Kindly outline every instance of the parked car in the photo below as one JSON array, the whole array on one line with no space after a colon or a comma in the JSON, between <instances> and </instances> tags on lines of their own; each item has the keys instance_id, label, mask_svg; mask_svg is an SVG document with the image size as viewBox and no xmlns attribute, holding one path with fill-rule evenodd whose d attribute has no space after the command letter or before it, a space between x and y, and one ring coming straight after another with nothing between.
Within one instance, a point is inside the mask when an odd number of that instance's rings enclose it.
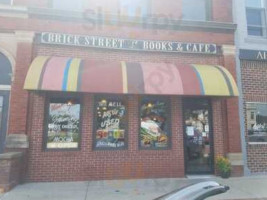
<instances>
[{"instance_id":1,"label":"parked car","mask_svg":"<svg viewBox=\"0 0 267 200\"><path fill-rule=\"evenodd\" d=\"M214 181L204 181L206 182L202 182L190 185L174 191L162 196L155 199L153 200L202 200L212 196L227 192L230 188L227 186L221 185L218 183Z\"/></svg>"}]
</instances>

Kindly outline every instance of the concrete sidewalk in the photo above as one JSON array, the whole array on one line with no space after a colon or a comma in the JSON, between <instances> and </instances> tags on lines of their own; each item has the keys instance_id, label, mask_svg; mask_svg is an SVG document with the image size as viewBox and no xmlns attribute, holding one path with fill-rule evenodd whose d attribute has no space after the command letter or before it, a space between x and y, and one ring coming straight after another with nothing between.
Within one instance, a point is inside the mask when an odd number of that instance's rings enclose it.
<instances>
[{"instance_id":1,"label":"concrete sidewalk","mask_svg":"<svg viewBox=\"0 0 267 200\"><path fill-rule=\"evenodd\" d=\"M221 179L216 177L212 178L204 179L200 177L177 179L156 179L134 180L103 181L76 182L54 183L31 183L20 185L11 191L7 193L0 195L0 200L151 200L157 197L186 185L189 184L205 180L214 180L222 184L230 186L230 191L224 194L222 194L208 199L210 200L229 199L254 199L267 200L267 176L255 176L251 177Z\"/></svg>"}]
</instances>

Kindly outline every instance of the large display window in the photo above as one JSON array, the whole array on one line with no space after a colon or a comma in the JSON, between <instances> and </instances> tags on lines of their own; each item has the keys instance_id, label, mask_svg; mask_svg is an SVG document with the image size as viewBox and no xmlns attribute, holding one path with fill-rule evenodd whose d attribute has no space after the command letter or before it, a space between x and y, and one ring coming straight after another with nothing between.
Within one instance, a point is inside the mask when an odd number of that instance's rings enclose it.
<instances>
[{"instance_id":1,"label":"large display window","mask_svg":"<svg viewBox=\"0 0 267 200\"><path fill-rule=\"evenodd\" d=\"M143 97L140 102L140 123L139 144L141 149L166 149L170 147L170 141L171 133L170 129L171 125L171 113L169 108L170 102L168 98L150 97Z\"/></svg>"},{"instance_id":2,"label":"large display window","mask_svg":"<svg viewBox=\"0 0 267 200\"><path fill-rule=\"evenodd\" d=\"M109 96L95 96L95 103L94 116L95 120L94 127L94 148L97 149L125 149L127 145L127 120L128 122L127 116L127 112L126 99L121 97Z\"/></svg>"},{"instance_id":3,"label":"large display window","mask_svg":"<svg viewBox=\"0 0 267 200\"><path fill-rule=\"evenodd\" d=\"M250 142L267 142L267 103L247 103L246 106L247 120L248 140Z\"/></svg>"},{"instance_id":4,"label":"large display window","mask_svg":"<svg viewBox=\"0 0 267 200\"><path fill-rule=\"evenodd\" d=\"M81 123L80 118L81 106L79 98L50 98L47 103L46 109L47 113L45 128L45 149L77 149L79 148L81 132L80 125Z\"/></svg>"}]
</instances>

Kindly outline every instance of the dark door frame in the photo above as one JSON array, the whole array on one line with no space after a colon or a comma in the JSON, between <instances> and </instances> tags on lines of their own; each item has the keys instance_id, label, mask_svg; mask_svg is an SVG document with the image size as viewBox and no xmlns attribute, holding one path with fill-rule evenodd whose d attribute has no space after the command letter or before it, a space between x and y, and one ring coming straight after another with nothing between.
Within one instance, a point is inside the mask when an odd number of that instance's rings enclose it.
<instances>
[{"instance_id":1,"label":"dark door frame","mask_svg":"<svg viewBox=\"0 0 267 200\"><path fill-rule=\"evenodd\" d=\"M9 100L10 91L0 90L0 96L3 96L3 101L2 116L0 130L0 153L3 153L4 151L5 146L5 142L7 131L8 116Z\"/></svg>"},{"instance_id":2,"label":"dark door frame","mask_svg":"<svg viewBox=\"0 0 267 200\"><path fill-rule=\"evenodd\" d=\"M185 97L182 101L183 121L183 130L184 150L184 166L185 174L194 175L209 174L213 174L215 173L214 160L214 144L213 125L213 121L211 98L206 98ZM195 173L189 173L187 172L187 168L188 164L187 161L186 138L187 140L186 135L185 116L185 110L187 106L192 109L199 109L204 108L208 109L209 115L209 126L210 140L211 160L211 171ZM206 100L208 104L206 107L196 104L192 103L197 101L199 100Z\"/></svg>"}]
</instances>

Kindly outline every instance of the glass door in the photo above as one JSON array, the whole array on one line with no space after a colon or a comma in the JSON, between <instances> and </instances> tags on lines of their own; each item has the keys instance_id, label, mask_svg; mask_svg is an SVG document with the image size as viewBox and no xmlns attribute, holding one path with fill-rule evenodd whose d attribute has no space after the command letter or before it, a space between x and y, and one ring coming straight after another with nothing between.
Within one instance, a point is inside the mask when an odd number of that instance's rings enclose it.
<instances>
[{"instance_id":1,"label":"glass door","mask_svg":"<svg viewBox=\"0 0 267 200\"><path fill-rule=\"evenodd\" d=\"M184 110L183 108L184 115L184 136L185 160L186 174L206 174L213 173L213 139L211 130L211 113L210 104L208 100L204 99L184 99Z\"/></svg>"},{"instance_id":2,"label":"glass door","mask_svg":"<svg viewBox=\"0 0 267 200\"><path fill-rule=\"evenodd\" d=\"M0 152L1 154L4 150L5 139L7 127L8 105L9 92L5 91L0 91Z\"/></svg>"}]
</instances>

